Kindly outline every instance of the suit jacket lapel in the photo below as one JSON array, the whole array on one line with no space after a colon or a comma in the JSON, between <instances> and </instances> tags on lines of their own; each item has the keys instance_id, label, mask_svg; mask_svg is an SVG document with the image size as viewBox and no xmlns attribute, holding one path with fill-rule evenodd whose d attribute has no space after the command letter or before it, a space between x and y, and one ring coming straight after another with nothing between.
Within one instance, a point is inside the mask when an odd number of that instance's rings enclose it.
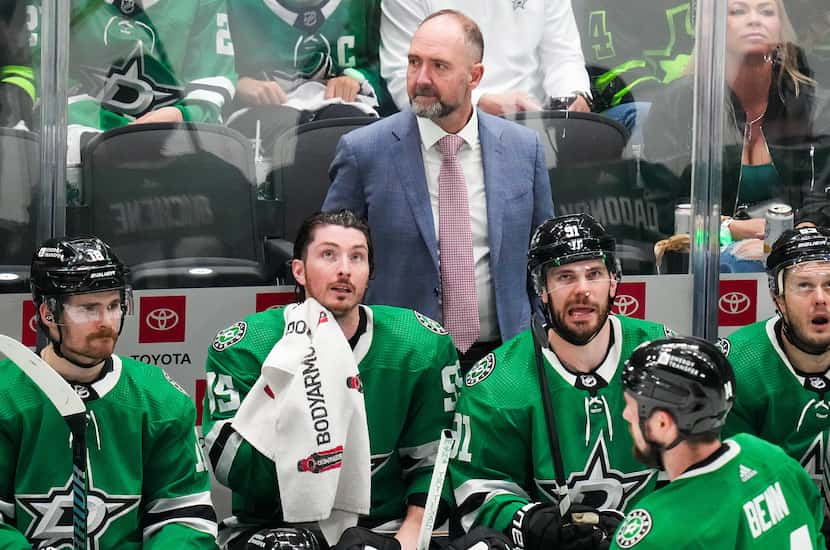
<instances>
[{"instance_id":1,"label":"suit jacket lapel","mask_svg":"<svg viewBox=\"0 0 830 550\"><path fill-rule=\"evenodd\" d=\"M402 124L397 128L393 129L393 134L397 139L391 148L391 157L397 168L399 180L412 212L417 226L433 260L435 269L439 269L438 258L438 249L432 212L425 174L423 158L421 152L421 145L420 136L414 114L408 112L408 116L402 117Z\"/></svg>"},{"instance_id":2,"label":"suit jacket lapel","mask_svg":"<svg viewBox=\"0 0 830 550\"><path fill-rule=\"evenodd\" d=\"M507 181L506 164L501 136L492 130L485 115L478 111L479 135L482 157L486 200L487 204L488 238L490 245L490 263L492 267L498 265L502 242L504 207L506 203L504 189L504 182Z\"/></svg>"}]
</instances>

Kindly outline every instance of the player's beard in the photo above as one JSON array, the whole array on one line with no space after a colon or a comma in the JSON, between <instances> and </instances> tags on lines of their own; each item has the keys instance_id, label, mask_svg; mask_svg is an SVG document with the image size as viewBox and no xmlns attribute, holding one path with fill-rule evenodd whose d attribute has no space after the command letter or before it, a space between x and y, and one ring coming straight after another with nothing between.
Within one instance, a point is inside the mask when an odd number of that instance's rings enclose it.
<instances>
[{"instance_id":1,"label":"player's beard","mask_svg":"<svg viewBox=\"0 0 830 550\"><path fill-rule=\"evenodd\" d=\"M567 310L574 305L588 305L588 302L584 300L576 300L566 304L558 312L549 302L548 307L550 311L554 329L560 336L571 344L580 346L585 345L592 340L605 324L610 313L612 302L612 298L609 296L604 304L597 303L597 323L589 325L585 324L579 325L575 328L571 328L566 324L565 319Z\"/></svg>"},{"instance_id":2,"label":"player's beard","mask_svg":"<svg viewBox=\"0 0 830 550\"><path fill-rule=\"evenodd\" d=\"M640 448L637 443L633 430L633 426L630 427L632 431L633 449L633 454L636 460L649 467L663 469L663 462L660 448L652 441L651 441L646 433L647 429L643 422L640 422L639 428L641 438L643 441L645 448Z\"/></svg>"},{"instance_id":3,"label":"player's beard","mask_svg":"<svg viewBox=\"0 0 830 550\"><path fill-rule=\"evenodd\" d=\"M102 328L92 333L87 335L83 347L79 350L68 350L64 347L64 353L68 351L73 354L86 358L100 361L106 359L112 355L118 338L118 332L110 328Z\"/></svg>"},{"instance_id":4,"label":"player's beard","mask_svg":"<svg viewBox=\"0 0 830 550\"><path fill-rule=\"evenodd\" d=\"M649 467L656 468L662 468L662 458L660 453L656 446L653 444L646 442L646 449L641 449L636 444L633 444L633 453L636 460L641 463Z\"/></svg>"},{"instance_id":5,"label":"player's beard","mask_svg":"<svg viewBox=\"0 0 830 550\"><path fill-rule=\"evenodd\" d=\"M457 107L445 103L432 86L416 86L414 93L415 97L410 98L410 102L412 110L417 116L434 120L443 118L454 112ZM436 101L427 105L422 105L415 101L417 96L435 98Z\"/></svg>"}]
</instances>

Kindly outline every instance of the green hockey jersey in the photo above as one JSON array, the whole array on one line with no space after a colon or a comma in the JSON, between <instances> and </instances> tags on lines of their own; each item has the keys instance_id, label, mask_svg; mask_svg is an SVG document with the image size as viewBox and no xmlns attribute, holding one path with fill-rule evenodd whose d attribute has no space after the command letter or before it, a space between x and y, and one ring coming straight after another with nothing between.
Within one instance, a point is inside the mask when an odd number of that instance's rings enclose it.
<instances>
[{"instance_id":1,"label":"green hockey jersey","mask_svg":"<svg viewBox=\"0 0 830 550\"><path fill-rule=\"evenodd\" d=\"M370 514L360 524L388 529L404 516L407 503L423 506L442 429L449 427L455 405L458 360L451 338L441 325L412 310L386 306L362 306L368 317L366 330L360 338L368 340L368 350L358 364L366 408L372 465ZM260 374L263 361L283 334L285 326L284 307L254 314L218 333L207 355L207 387L203 417L206 449L217 480L233 491L233 517L225 520L219 540L224 541L246 526L275 526L283 522L275 464L246 442L231 426L233 417ZM360 340L355 348L364 348L365 343Z\"/></svg>"},{"instance_id":2,"label":"green hockey jersey","mask_svg":"<svg viewBox=\"0 0 830 550\"><path fill-rule=\"evenodd\" d=\"M225 0L94 0L71 0L68 123L104 130L122 126L158 108L175 105L181 111L186 122L220 122L222 106L232 98L235 88L234 58Z\"/></svg>"},{"instance_id":3,"label":"green hockey jersey","mask_svg":"<svg viewBox=\"0 0 830 550\"><path fill-rule=\"evenodd\" d=\"M582 42L582 46L591 79L592 92L597 110L603 110L628 101L651 101L662 86L683 75L694 45L694 2L675 0L663 0L644 3L612 2L605 0L585 0L573 4Z\"/></svg>"},{"instance_id":4,"label":"green hockey jersey","mask_svg":"<svg viewBox=\"0 0 830 550\"><path fill-rule=\"evenodd\" d=\"M190 398L175 386L161 369L124 357L113 356L99 381L74 387L87 405L89 421L87 432L88 482L88 537L90 549L107 550L194 548L215 549L216 520L209 493L210 478L195 432L195 408ZM32 381L8 359L0 364L4 379L0 394L0 549L13 550L50 547L63 550L72 548L72 509L70 432L65 421Z\"/></svg>"},{"instance_id":5,"label":"green hockey jersey","mask_svg":"<svg viewBox=\"0 0 830 550\"><path fill-rule=\"evenodd\" d=\"M296 2L289 0L231 0L229 4L231 29L236 53L236 65L239 75L260 79L274 79L288 92L308 80L324 81L332 77L342 76L345 69L353 69L365 78L378 102L387 113L392 104L380 75L379 62L379 46L380 0L321 0L317 2Z\"/></svg>"},{"instance_id":6,"label":"green hockey jersey","mask_svg":"<svg viewBox=\"0 0 830 550\"><path fill-rule=\"evenodd\" d=\"M795 370L779 344L776 334L777 316L768 320L755 323L737 330L727 339L720 340L719 344L733 366L736 379L735 403L723 429L724 438L745 431L782 447L787 454L799 461L817 484L821 481L824 457L823 433L830 427L830 380L825 373L810 375Z\"/></svg>"},{"instance_id":7,"label":"green hockey jersey","mask_svg":"<svg viewBox=\"0 0 830 550\"><path fill-rule=\"evenodd\" d=\"M749 549L802 550L824 550L824 539L820 531L822 520L821 504L817 490L803 470L778 447L750 435L742 434L724 442L722 450L708 460L698 464L661 489L645 497L619 526L611 549L664 549L737 550Z\"/></svg>"},{"instance_id":8,"label":"green hockey jersey","mask_svg":"<svg viewBox=\"0 0 830 550\"><path fill-rule=\"evenodd\" d=\"M519 508L531 501L553 501L558 494L544 416L532 336L529 330L519 334L472 367L465 377L455 416L456 444L450 466L450 473L462 526L467 530L479 524L503 531ZM565 369L548 347L543 350L548 373L548 384L571 501L595 507L625 510L655 487L657 472L639 464L632 455L633 442L622 414L624 403L621 376L623 364L635 347L644 342L665 336L670 332L660 324L613 315L609 317L613 332L614 343L602 364L591 374L575 374Z\"/></svg>"}]
</instances>

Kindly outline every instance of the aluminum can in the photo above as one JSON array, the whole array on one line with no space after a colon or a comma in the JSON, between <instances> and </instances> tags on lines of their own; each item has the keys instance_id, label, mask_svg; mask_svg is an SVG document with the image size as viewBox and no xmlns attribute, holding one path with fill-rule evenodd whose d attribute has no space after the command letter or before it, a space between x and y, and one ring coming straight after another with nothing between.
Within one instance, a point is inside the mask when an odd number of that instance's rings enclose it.
<instances>
[{"instance_id":1,"label":"aluminum can","mask_svg":"<svg viewBox=\"0 0 830 550\"><path fill-rule=\"evenodd\" d=\"M770 254L772 246L775 242L785 231L793 228L794 222L794 215L792 207L786 204L780 203L770 205L765 213L765 217L764 256L766 257Z\"/></svg>"},{"instance_id":2,"label":"aluminum can","mask_svg":"<svg viewBox=\"0 0 830 550\"><path fill-rule=\"evenodd\" d=\"M675 221L675 234L689 234L691 229L691 207L690 203L681 203L676 206L674 211Z\"/></svg>"}]
</instances>

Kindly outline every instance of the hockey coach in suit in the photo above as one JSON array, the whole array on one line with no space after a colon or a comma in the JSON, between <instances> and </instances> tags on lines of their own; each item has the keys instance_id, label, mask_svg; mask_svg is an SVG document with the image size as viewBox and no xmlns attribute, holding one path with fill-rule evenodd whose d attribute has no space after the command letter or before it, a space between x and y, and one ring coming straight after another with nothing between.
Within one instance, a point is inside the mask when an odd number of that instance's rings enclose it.
<instances>
[{"instance_id":1,"label":"hockey coach in suit","mask_svg":"<svg viewBox=\"0 0 830 550\"><path fill-rule=\"evenodd\" d=\"M443 10L426 17L413 36L408 58L407 88L412 108L341 137L330 171L332 182L323 210L347 209L367 218L375 240L378 262L365 302L414 308L444 323L461 355L462 368L529 326L530 311L526 291L526 255L532 229L554 213L543 148L535 131L473 109L471 94L482 78L483 37L476 23L458 11ZM445 181L461 182L461 200L445 187Z\"/></svg>"}]
</instances>

